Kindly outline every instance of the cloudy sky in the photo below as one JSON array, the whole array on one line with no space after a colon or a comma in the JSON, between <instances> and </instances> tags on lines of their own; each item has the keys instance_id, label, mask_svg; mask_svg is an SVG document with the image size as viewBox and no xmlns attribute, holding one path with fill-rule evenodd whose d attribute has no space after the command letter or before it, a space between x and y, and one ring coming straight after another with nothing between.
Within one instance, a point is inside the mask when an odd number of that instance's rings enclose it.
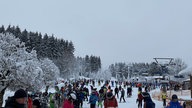
<instances>
[{"instance_id":1,"label":"cloudy sky","mask_svg":"<svg viewBox=\"0 0 192 108\"><path fill-rule=\"evenodd\" d=\"M46 33L50 35L53 34L59 38L70 40L74 43L76 50L74 55L84 57L86 54L91 55L100 56L104 67L116 62L153 62L155 57L164 57L181 58L190 66L192 66L192 4L192 0L29 0L5 0L0 2L0 24L6 26L10 24L15 26L17 25L23 29L25 28L30 31Z\"/></svg>"}]
</instances>

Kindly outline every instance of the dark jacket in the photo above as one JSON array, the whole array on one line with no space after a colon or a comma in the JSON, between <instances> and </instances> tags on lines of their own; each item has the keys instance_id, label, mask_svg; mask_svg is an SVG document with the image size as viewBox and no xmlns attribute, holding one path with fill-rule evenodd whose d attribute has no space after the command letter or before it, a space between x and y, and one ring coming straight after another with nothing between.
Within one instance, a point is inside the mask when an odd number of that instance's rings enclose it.
<instances>
[{"instance_id":1,"label":"dark jacket","mask_svg":"<svg viewBox=\"0 0 192 108\"><path fill-rule=\"evenodd\" d=\"M122 89L121 92L121 97L124 97L125 93L124 89Z\"/></svg>"},{"instance_id":2,"label":"dark jacket","mask_svg":"<svg viewBox=\"0 0 192 108\"><path fill-rule=\"evenodd\" d=\"M148 98L144 98L144 108L155 108L155 104L150 97Z\"/></svg>"},{"instance_id":3,"label":"dark jacket","mask_svg":"<svg viewBox=\"0 0 192 108\"><path fill-rule=\"evenodd\" d=\"M116 94L117 92L118 94L119 90L116 86L115 91Z\"/></svg>"},{"instance_id":4,"label":"dark jacket","mask_svg":"<svg viewBox=\"0 0 192 108\"><path fill-rule=\"evenodd\" d=\"M25 108L25 104L20 104L16 102L15 98L11 97L9 97L8 100L7 100L4 108Z\"/></svg>"}]
</instances>

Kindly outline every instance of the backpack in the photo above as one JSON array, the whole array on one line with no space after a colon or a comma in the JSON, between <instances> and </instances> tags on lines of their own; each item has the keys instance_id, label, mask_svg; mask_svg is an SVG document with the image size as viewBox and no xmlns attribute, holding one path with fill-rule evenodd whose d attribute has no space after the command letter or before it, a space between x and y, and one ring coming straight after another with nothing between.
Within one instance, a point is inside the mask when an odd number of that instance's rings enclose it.
<instances>
[{"instance_id":1,"label":"backpack","mask_svg":"<svg viewBox=\"0 0 192 108\"><path fill-rule=\"evenodd\" d=\"M155 103L152 101L146 101L146 108L155 108Z\"/></svg>"}]
</instances>

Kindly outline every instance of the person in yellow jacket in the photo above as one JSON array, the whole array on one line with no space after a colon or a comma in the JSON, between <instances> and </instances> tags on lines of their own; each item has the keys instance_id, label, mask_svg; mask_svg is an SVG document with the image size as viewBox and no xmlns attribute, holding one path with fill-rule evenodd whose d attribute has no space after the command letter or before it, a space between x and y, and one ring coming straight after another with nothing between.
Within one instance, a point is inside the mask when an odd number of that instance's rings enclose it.
<instances>
[{"instance_id":1,"label":"person in yellow jacket","mask_svg":"<svg viewBox=\"0 0 192 108\"><path fill-rule=\"evenodd\" d=\"M161 96L163 102L163 106L166 106L166 102L167 94L165 91L162 91Z\"/></svg>"}]
</instances>

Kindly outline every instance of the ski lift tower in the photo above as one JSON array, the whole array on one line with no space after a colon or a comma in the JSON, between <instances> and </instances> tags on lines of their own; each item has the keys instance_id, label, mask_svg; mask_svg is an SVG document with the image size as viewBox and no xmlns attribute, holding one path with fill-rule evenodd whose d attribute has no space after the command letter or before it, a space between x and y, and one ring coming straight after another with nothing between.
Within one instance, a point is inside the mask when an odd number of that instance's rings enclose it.
<instances>
[{"instance_id":1,"label":"ski lift tower","mask_svg":"<svg viewBox=\"0 0 192 108\"><path fill-rule=\"evenodd\" d=\"M156 62L161 68L161 72L164 73L164 70L167 66L171 65L173 60L175 59L172 58L154 58ZM169 84L169 89L170 93L169 92L169 97L171 97L171 90L172 88ZM163 75L163 80L165 80L165 75ZM164 90L166 90L166 87L163 87ZM169 77L169 82L170 84L170 75Z\"/></svg>"},{"instance_id":2,"label":"ski lift tower","mask_svg":"<svg viewBox=\"0 0 192 108\"><path fill-rule=\"evenodd\" d=\"M162 70L173 63L171 62L175 59L171 58L154 58L156 62L161 68L161 72L163 73L164 71Z\"/></svg>"}]
</instances>

